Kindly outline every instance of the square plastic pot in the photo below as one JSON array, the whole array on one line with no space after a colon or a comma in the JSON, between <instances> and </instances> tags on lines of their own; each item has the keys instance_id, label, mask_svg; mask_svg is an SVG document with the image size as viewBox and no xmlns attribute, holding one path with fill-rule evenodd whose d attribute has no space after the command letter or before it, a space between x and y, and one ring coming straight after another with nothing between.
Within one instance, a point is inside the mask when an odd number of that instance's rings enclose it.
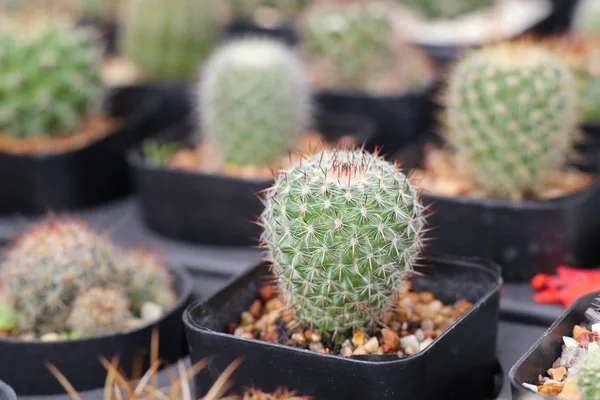
<instances>
[{"instance_id":1,"label":"square plastic pot","mask_svg":"<svg viewBox=\"0 0 600 400\"><path fill-rule=\"evenodd\" d=\"M571 337L575 325L581 324L587 321L585 314L586 309L590 307L600 293L600 292L584 295L580 298L569 307L561 318L557 320L531 348L528 352L519 359L513 366L509 372L509 377L513 399L518 400L530 400L533 392L523 386L523 383L536 384L540 374L544 376L557 358L562 354L563 336ZM557 398L538 394L536 398L549 400Z\"/></svg>"},{"instance_id":2,"label":"square plastic pot","mask_svg":"<svg viewBox=\"0 0 600 400\"><path fill-rule=\"evenodd\" d=\"M280 385L318 400L341 399L380 400L387 399L474 399L495 398L502 384L495 375L498 367L495 361L499 302L501 283L498 267L490 262L469 260L431 258L423 261L427 267L417 269L426 277L416 277L413 282L418 290L432 291L442 302L452 302L465 298L474 303L473 307L424 350L415 355L402 358L395 356L354 356L347 358L313 352L283 345L247 339L225 333L228 322L237 322L240 316L258 296L259 287L270 276L265 265L259 265L238 277L208 300L191 304L183 315L192 364L210 356L209 374L194 377L197 398L201 398L227 366L240 355L245 359L231 378L234 392L241 393L244 387L255 387L270 392Z\"/></svg>"}]
</instances>

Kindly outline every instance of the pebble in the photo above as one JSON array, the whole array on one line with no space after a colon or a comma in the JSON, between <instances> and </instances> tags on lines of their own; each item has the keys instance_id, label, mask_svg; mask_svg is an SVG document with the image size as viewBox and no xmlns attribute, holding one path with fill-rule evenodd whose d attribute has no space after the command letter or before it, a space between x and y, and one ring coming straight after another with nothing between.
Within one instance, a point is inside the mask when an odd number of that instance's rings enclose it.
<instances>
[{"instance_id":1,"label":"pebble","mask_svg":"<svg viewBox=\"0 0 600 400\"><path fill-rule=\"evenodd\" d=\"M160 318L163 314L163 308L159 305L153 302L144 302L141 308L140 315L142 320L147 322L150 321L154 321Z\"/></svg>"},{"instance_id":2,"label":"pebble","mask_svg":"<svg viewBox=\"0 0 600 400\"><path fill-rule=\"evenodd\" d=\"M141 318L130 318L125 324L125 328L127 329L134 328L140 325L144 322Z\"/></svg>"},{"instance_id":3,"label":"pebble","mask_svg":"<svg viewBox=\"0 0 600 400\"><path fill-rule=\"evenodd\" d=\"M384 344L388 345L389 346L390 350L395 351L399 349L400 343L400 339L398 335L393 331L389 329L385 328L381 331L382 335Z\"/></svg>"},{"instance_id":4,"label":"pebble","mask_svg":"<svg viewBox=\"0 0 600 400\"><path fill-rule=\"evenodd\" d=\"M416 353L414 349L411 347L406 347L404 351L405 354L408 355L414 355Z\"/></svg>"},{"instance_id":5,"label":"pebble","mask_svg":"<svg viewBox=\"0 0 600 400\"><path fill-rule=\"evenodd\" d=\"M291 337L292 343L297 344L301 344L306 342L305 336L303 334L299 333L293 333Z\"/></svg>"},{"instance_id":6,"label":"pebble","mask_svg":"<svg viewBox=\"0 0 600 400\"><path fill-rule=\"evenodd\" d=\"M255 300L250 307L248 311L249 311L252 316L256 319L259 318L262 314L262 305L260 300Z\"/></svg>"},{"instance_id":7,"label":"pebble","mask_svg":"<svg viewBox=\"0 0 600 400\"><path fill-rule=\"evenodd\" d=\"M379 346L379 343L377 338L376 337L372 337L365 343L364 347L366 351L367 352L371 354L375 352Z\"/></svg>"},{"instance_id":8,"label":"pebble","mask_svg":"<svg viewBox=\"0 0 600 400\"><path fill-rule=\"evenodd\" d=\"M420 343L419 344L419 351L421 351L428 347L433 341L433 340L429 338L430 339L426 339Z\"/></svg>"},{"instance_id":9,"label":"pebble","mask_svg":"<svg viewBox=\"0 0 600 400\"><path fill-rule=\"evenodd\" d=\"M423 330L419 329L417 329L414 334L417 339L418 342L422 342L425 338Z\"/></svg>"},{"instance_id":10,"label":"pebble","mask_svg":"<svg viewBox=\"0 0 600 400\"><path fill-rule=\"evenodd\" d=\"M353 353L352 349L349 347L342 347L340 351L340 356L345 357L350 357Z\"/></svg>"},{"instance_id":11,"label":"pebble","mask_svg":"<svg viewBox=\"0 0 600 400\"><path fill-rule=\"evenodd\" d=\"M361 331L359 331L354 333L352 338L352 342L356 347L361 346L365 343L365 334Z\"/></svg>"},{"instance_id":12,"label":"pebble","mask_svg":"<svg viewBox=\"0 0 600 400\"><path fill-rule=\"evenodd\" d=\"M239 335L242 337L248 339L253 339L253 335L251 333L247 332L243 332Z\"/></svg>"},{"instance_id":13,"label":"pebble","mask_svg":"<svg viewBox=\"0 0 600 400\"><path fill-rule=\"evenodd\" d=\"M322 343L318 342L311 342L309 345L309 350L316 352L322 352L324 351L324 347Z\"/></svg>"},{"instance_id":14,"label":"pebble","mask_svg":"<svg viewBox=\"0 0 600 400\"><path fill-rule=\"evenodd\" d=\"M421 329L423 329L423 331L430 331L434 330L435 325L431 319L423 319L421 323Z\"/></svg>"},{"instance_id":15,"label":"pebble","mask_svg":"<svg viewBox=\"0 0 600 400\"><path fill-rule=\"evenodd\" d=\"M428 306L429 310L433 313L437 313L441 311L444 306L442 302L441 301L436 299L437 300L433 300Z\"/></svg>"},{"instance_id":16,"label":"pebble","mask_svg":"<svg viewBox=\"0 0 600 400\"><path fill-rule=\"evenodd\" d=\"M35 339L35 337L33 333L23 333L18 336L18 339L23 340L31 340Z\"/></svg>"},{"instance_id":17,"label":"pebble","mask_svg":"<svg viewBox=\"0 0 600 400\"><path fill-rule=\"evenodd\" d=\"M400 340L402 347L406 349L411 348L414 350L419 348L419 342L416 337L415 335L409 335L402 338L400 338Z\"/></svg>"},{"instance_id":18,"label":"pebble","mask_svg":"<svg viewBox=\"0 0 600 400\"><path fill-rule=\"evenodd\" d=\"M255 321L255 319L250 312L246 311L244 311L241 315L241 325L244 326L253 324Z\"/></svg>"},{"instance_id":19,"label":"pebble","mask_svg":"<svg viewBox=\"0 0 600 400\"><path fill-rule=\"evenodd\" d=\"M360 345L354 350L353 354L356 355L366 355L367 353L367 352L364 346Z\"/></svg>"},{"instance_id":20,"label":"pebble","mask_svg":"<svg viewBox=\"0 0 600 400\"><path fill-rule=\"evenodd\" d=\"M552 379L557 381L559 382L563 381L563 380L567 373L567 369L563 366L561 366L557 368L552 368L548 370L548 374Z\"/></svg>"},{"instance_id":21,"label":"pebble","mask_svg":"<svg viewBox=\"0 0 600 400\"><path fill-rule=\"evenodd\" d=\"M50 332L43 335L42 335L40 339L43 341L49 342L52 341L56 341L61 340L61 339L60 335L54 332Z\"/></svg>"},{"instance_id":22,"label":"pebble","mask_svg":"<svg viewBox=\"0 0 600 400\"><path fill-rule=\"evenodd\" d=\"M272 311L277 310L283 307L283 305L282 301L278 298L274 298L270 300L265 304L265 309L267 312L271 312Z\"/></svg>"}]
</instances>

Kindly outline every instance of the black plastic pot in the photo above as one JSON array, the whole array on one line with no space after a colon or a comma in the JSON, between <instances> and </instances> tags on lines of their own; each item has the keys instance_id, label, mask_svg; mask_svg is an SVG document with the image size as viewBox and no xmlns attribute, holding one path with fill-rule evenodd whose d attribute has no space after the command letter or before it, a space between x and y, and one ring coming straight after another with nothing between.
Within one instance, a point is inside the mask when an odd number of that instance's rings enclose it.
<instances>
[{"instance_id":1,"label":"black plastic pot","mask_svg":"<svg viewBox=\"0 0 600 400\"><path fill-rule=\"evenodd\" d=\"M373 120L376 124L375 133L367 143L366 148L370 150L377 148L382 149L383 153L390 153L416 141L423 132L429 132L434 126L435 121L434 114L439 107L433 99L440 86L438 82L421 91L408 93L398 96L375 96L357 92L344 92L324 91L314 94L315 101L319 108L329 112L363 115Z\"/></svg>"},{"instance_id":2,"label":"black plastic pot","mask_svg":"<svg viewBox=\"0 0 600 400\"><path fill-rule=\"evenodd\" d=\"M0 400L17 400L17 396L14 390L9 385L4 382L0 380Z\"/></svg>"},{"instance_id":3,"label":"black plastic pot","mask_svg":"<svg viewBox=\"0 0 600 400\"><path fill-rule=\"evenodd\" d=\"M122 117L121 124L111 133L86 147L58 154L44 155L19 155L0 152L0 184L4 189L0 197L0 214L20 213L37 214L52 210L59 211L75 209L114 199L127 193L130 189L130 182L125 155L126 150L132 145L154 133L160 126L161 117L160 110L162 97L158 91L148 87L128 87L115 89L107 96L106 109L110 115Z\"/></svg>"},{"instance_id":4,"label":"black plastic pot","mask_svg":"<svg viewBox=\"0 0 600 400\"><path fill-rule=\"evenodd\" d=\"M590 307L600 293L600 292L586 295L580 298L569 307L561 318L556 321L532 347L532 348L515 363L509 372L509 377L513 399L518 400L525 399L527 395L531 396L533 392L523 386L523 383L536 384L540 373L543 377L557 358L561 356L563 341L562 336L571 337L574 325L579 325L587 321L585 314L586 309ZM556 397L543 396L538 394L539 399L556 399Z\"/></svg>"},{"instance_id":5,"label":"black plastic pot","mask_svg":"<svg viewBox=\"0 0 600 400\"><path fill-rule=\"evenodd\" d=\"M245 359L232 377L234 391L239 392L244 387L254 387L271 392L279 385L319 400L348 399L374 400L391 399L474 399L495 398L500 387L494 388L496 343L501 280L498 267L490 262L469 260L431 258L423 261L426 266L417 269L427 276L413 279L417 289L431 291L443 302L452 302L464 298L475 303L474 307L461 317L426 349L415 355L402 358L395 356L354 356L346 358L318 353L283 345L241 338L225 333L228 323L237 321L241 312L245 311L258 296L258 289L270 276L265 265L259 265L238 277L208 300L191 304L183 315L192 363L211 356L210 373L195 377L196 398L201 398L228 364L241 355Z\"/></svg>"},{"instance_id":6,"label":"black plastic pot","mask_svg":"<svg viewBox=\"0 0 600 400\"><path fill-rule=\"evenodd\" d=\"M157 321L127 331L88 338L50 342L28 341L10 338L0 338L0 352L3 361L0 365L0 377L15 390L19 396L36 395L48 395L64 393L64 389L46 366L47 361L53 363L78 391L83 391L103 387L108 373L99 361L102 355L110 361L115 355L119 355L119 365L126 374L130 374L137 357L142 356L145 370L149 367L148 362L152 330L157 327L159 334L159 357L169 363L173 363L189 354L181 320L183 311L190 302L192 290L188 273L184 269L172 270L176 277L174 288L180 295L180 299L174 308Z\"/></svg>"},{"instance_id":7,"label":"black plastic pot","mask_svg":"<svg viewBox=\"0 0 600 400\"><path fill-rule=\"evenodd\" d=\"M252 180L184 171L153 165L143 160L140 148L130 151L128 156L140 201L142 218L150 228L169 237L185 241L217 245L246 246L255 244L260 234L260 228L253 223L262 212L263 206L256 194L272 185L272 180ZM322 115L317 122L317 128L329 141L334 141L348 134L352 135L359 144L367 140L372 131L372 125L370 121L357 116ZM194 129L194 124L186 121L161 134L161 137L175 142L184 143Z\"/></svg>"},{"instance_id":8,"label":"black plastic pot","mask_svg":"<svg viewBox=\"0 0 600 400\"><path fill-rule=\"evenodd\" d=\"M257 25L251 21L239 20L226 25L223 30L222 37L225 40L230 40L236 38L250 36L260 36L280 40L284 43L292 47L296 46L301 41L296 26L292 23L288 23L272 28L268 28Z\"/></svg>"},{"instance_id":9,"label":"black plastic pot","mask_svg":"<svg viewBox=\"0 0 600 400\"><path fill-rule=\"evenodd\" d=\"M483 199L468 197L443 197L422 193L423 204L430 206L433 213L427 220L433 230L428 234L431 239L427 251L460 256L471 256L492 260L502 266L502 276L505 281L518 282L530 280L536 273L553 273L558 265L565 264L587 268L600 264L600 250L596 245L600 232L600 216L596 213L600 200L600 180L595 179L589 187L579 193L550 200L534 201L515 201L495 199ZM393 157L399 160L407 171L420 165L423 155L423 143L433 140L425 137L422 142L406 148Z\"/></svg>"}]
</instances>

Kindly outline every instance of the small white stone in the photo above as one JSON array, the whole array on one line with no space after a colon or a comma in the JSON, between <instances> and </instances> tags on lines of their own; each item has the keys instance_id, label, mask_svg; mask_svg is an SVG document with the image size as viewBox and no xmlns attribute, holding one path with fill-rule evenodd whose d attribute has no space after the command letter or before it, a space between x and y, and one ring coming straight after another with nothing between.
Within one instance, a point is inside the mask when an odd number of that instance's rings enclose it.
<instances>
[{"instance_id":1,"label":"small white stone","mask_svg":"<svg viewBox=\"0 0 600 400\"><path fill-rule=\"evenodd\" d=\"M600 346L595 342L590 342L587 347L588 352L596 352L600 351Z\"/></svg>"},{"instance_id":2,"label":"small white stone","mask_svg":"<svg viewBox=\"0 0 600 400\"><path fill-rule=\"evenodd\" d=\"M428 338L421 342L419 346L419 350L422 351L430 345L433 341L431 338Z\"/></svg>"},{"instance_id":3,"label":"small white stone","mask_svg":"<svg viewBox=\"0 0 600 400\"><path fill-rule=\"evenodd\" d=\"M570 337L564 336L563 337L563 341L566 347L579 347L578 342L574 339Z\"/></svg>"},{"instance_id":4,"label":"small white stone","mask_svg":"<svg viewBox=\"0 0 600 400\"><path fill-rule=\"evenodd\" d=\"M366 342L364 346L366 351L369 353L374 353L377 349L379 345L378 339L376 337L372 337Z\"/></svg>"},{"instance_id":5,"label":"small white stone","mask_svg":"<svg viewBox=\"0 0 600 400\"><path fill-rule=\"evenodd\" d=\"M401 346L405 348L419 349L419 343L415 335L409 335L400 339L401 343Z\"/></svg>"},{"instance_id":6,"label":"small white stone","mask_svg":"<svg viewBox=\"0 0 600 400\"><path fill-rule=\"evenodd\" d=\"M528 389L536 393L538 392L538 389L536 385L534 385L526 383L522 383L523 386Z\"/></svg>"},{"instance_id":7,"label":"small white stone","mask_svg":"<svg viewBox=\"0 0 600 400\"><path fill-rule=\"evenodd\" d=\"M592 332L595 332L600 334L600 323L595 323L597 324L593 324L591 328Z\"/></svg>"},{"instance_id":8,"label":"small white stone","mask_svg":"<svg viewBox=\"0 0 600 400\"><path fill-rule=\"evenodd\" d=\"M163 310L161 306L155 303L151 302L146 302L142 305L140 315L143 321L153 321L159 319L163 314Z\"/></svg>"}]
</instances>

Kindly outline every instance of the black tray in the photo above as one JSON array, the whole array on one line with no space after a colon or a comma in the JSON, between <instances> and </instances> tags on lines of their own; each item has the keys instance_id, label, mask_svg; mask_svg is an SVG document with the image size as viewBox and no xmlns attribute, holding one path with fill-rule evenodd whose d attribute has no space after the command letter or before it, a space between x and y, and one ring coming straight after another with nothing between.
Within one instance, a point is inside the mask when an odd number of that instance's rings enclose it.
<instances>
[{"instance_id":1,"label":"black tray","mask_svg":"<svg viewBox=\"0 0 600 400\"><path fill-rule=\"evenodd\" d=\"M16 394L13 389L9 385L4 382L0 380L0 400L17 400L17 398Z\"/></svg>"},{"instance_id":2,"label":"black tray","mask_svg":"<svg viewBox=\"0 0 600 400\"><path fill-rule=\"evenodd\" d=\"M226 41L236 38L251 36L260 36L280 40L289 46L294 47L301 41L296 26L292 23L288 23L272 28L268 28L257 25L250 21L240 20L226 25L223 29L222 34L222 39Z\"/></svg>"},{"instance_id":3,"label":"black tray","mask_svg":"<svg viewBox=\"0 0 600 400\"><path fill-rule=\"evenodd\" d=\"M587 321L585 314L586 309L591 306L600 293L599 292L586 295L580 298L568 308L561 318L556 321L532 347L526 354L521 357L509 371L509 378L511 385L512 395L515 400L525 399L526 396L534 393L522 386L523 383L535 384L540 373L543 377L557 358L561 355L563 342L562 337L567 336L571 337L574 326L581 324ZM543 396L538 394L539 399L556 399L556 397Z\"/></svg>"},{"instance_id":4,"label":"black tray","mask_svg":"<svg viewBox=\"0 0 600 400\"><path fill-rule=\"evenodd\" d=\"M460 318L425 350L413 356L400 359L395 356L361 356L348 359L336 356L321 354L282 345L241 338L224 333L229 322L237 321L240 315L258 296L259 287L268 276L268 269L263 265L258 265L235 279L207 301L194 303L187 308L183 316L192 364L206 357L211 357L210 374L194 378L196 399L202 397L214 381L229 363L241 355L245 360L232 377L234 391L240 392L243 387L256 387L270 392L280 385L320 400L347 399L375 400L388 399L476 399L493 398L498 393L492 393L495 379L499 297L502 283L496 264L484 261L430 258L422 261L427 267L417 269L427 277L416 277L413 281L418 289L432 291L441 301L450 302L465 298L475 303L474 307Z\"/></svg>"},{"instance_id":5,"label":"black tray","mask_svg":"<svg viewBox=\"0 0 600 400\"><path fill-rule=\"evenodd\" d=\"M26 341L10 338L0 338L0 352L2 360L0 364L0 377L15 390L19 396L34 395L51 395L65 392L59 382L51 373L45 363L52 362L77 390L86 390L103 387L105 383L107 372L100 362L100 356L104 356L110 361L114 355L119 355L119 365L126 374L131 374L135 359L140 355L144 358L144 368L148 368L148 355L150 347L152 329L159 328L159 346L160 358L172 364L189 353L181 320L183 312L191 300L191 287L189 275L182 269L172 270L177 279L173 287L181 296L176 306L157 321L128 331L88 338L50 342L34 341Z\"/></svg>"},{"instance_id":6,"label":"black tray","mask_svg":"<svg viewBox=\"0 0 600 400\"><path fill-rule=\"evenodd\" d=\"M216 245L247 246L256 244L260 234L260 227L253 223L263 211L263 204L256 194L272 185L272 180L251 180L197 173L156 166L143 161L141 149L137 148L129 152L128 159L132 168L140 203L142 218L151 229L169 237L189 242L197 242ZM322 114L317 120L317 128L327 139L334 141L347 134L351 134L359 144L367 140L372 132L372 125L370 121L358 116ZM194 129L194 123L184 122L161 134L161 138L167 138L171 141L185 142Z\"/></svg>"},{"instance_id":7,"label":"black tray","mask_svg":"<svg viewBox=\"0 0 600 400\"><path fill-rule=\"evenodd\" d=\"M495 199L481 199L466 197L440 197L422 193L423 205L430 205L433 213L427 221L433 230L427 235L433 239L428 243L428 251L454 255L479 257L492 260L502 266L502 275L505 281L520 282L529 280L537 273L553 274L557 266L563 264L591 269L600 263L600 250L596 245L600 232L600 217L597 212L600 200L600 179L595 179L591 185L580 193L545 201L514 201ZM421 142L408 147L395 155L407 171L421 164L423 143L441 141L437 138L424 137ZM581 168L589 169L587 165Z\"/></svg>"},{"instance_id":8,"label":"black tray","mask_svg":"<svg viewBox=\"0 0 600 400\"><path fill-rule=\"evenodd\" d=\"M80 208L116 198L127 193L130 188L125 152L129 146L149 136L156 131L161 99L160 93L148 88L129 87L116 89L107 96L106 108L110 115L123 117L121 124L116 130L105 137L83 148L59 154L45 155L18 155L0 152L0 184L4 189L0 197L0 214L22 213L29 214L40 214L49 210L62 211Z\"/></svg>"}]
</instances>

